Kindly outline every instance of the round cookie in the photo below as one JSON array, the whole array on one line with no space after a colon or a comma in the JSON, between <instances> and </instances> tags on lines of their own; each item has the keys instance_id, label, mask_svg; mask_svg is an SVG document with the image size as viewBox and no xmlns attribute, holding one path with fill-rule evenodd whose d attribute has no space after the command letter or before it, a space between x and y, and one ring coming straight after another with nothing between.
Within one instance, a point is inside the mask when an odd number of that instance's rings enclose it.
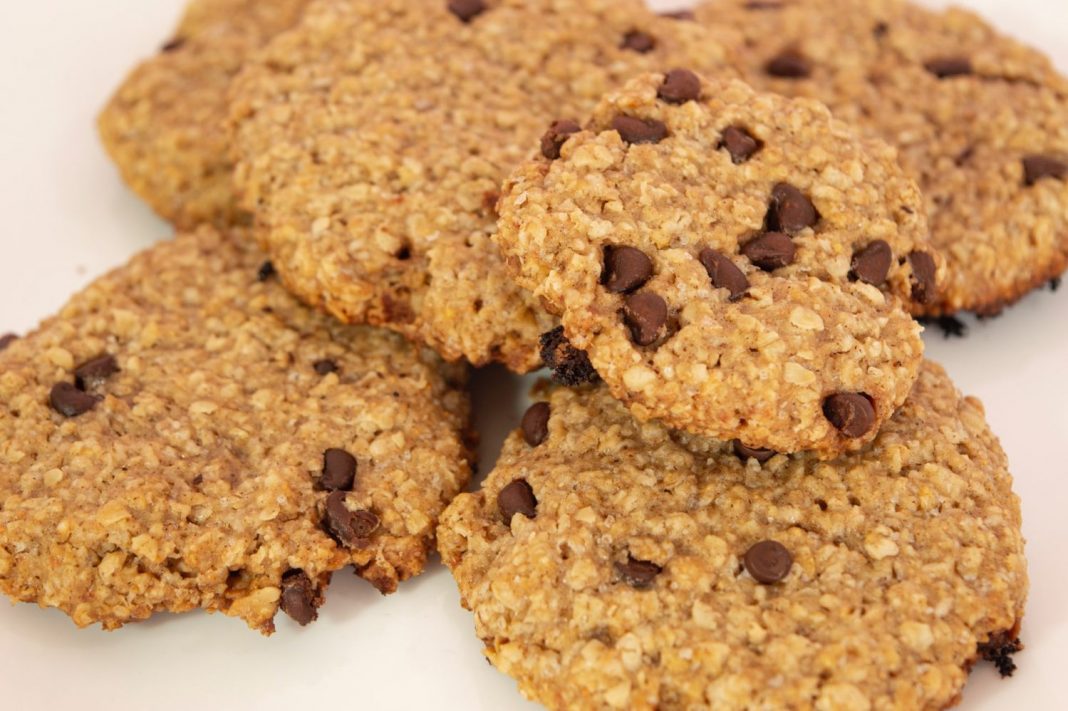
<instances>
[{"instance_id":1,"label":"round cookie","mask_svg":"<svg viewBox=\"0 0 1068 711\"><path fill-rule=\"evenodd\" d=\"M204 222L226 225L245 220L238 210L232 188L233 165L229 158L229 143L225 127L228 86L247 58L270 38L294 23L309 0L191 0L173 37L162 47L159 54L138 66L124 81L99 116L98 129L105 148L118 167L125 182L163 218L187 229Z\"/></svg>"},{"instance_id":2,"label":"round cookie","mask_svg":"<svg viewBox=\"0 0 1068 711\"><path fill-rule=\"evenodd\" d=\"M508 439L497 467L478 493L462 495L444 512L438 546L456 579L491 663L518 680L521 692L551 709L677 709L690 708L939 709L956 702L974 661L988 657L1009 673L1028 586L1019 507L1000 445L987 427L980 402L960 396L940 366L926 363L911 396L867 450L825 463L808 454L752 458L728 444L695 438L635 420L604 389L556 390L548 397L546 437L532 447L520 432Z\"/></svg>"},{"instance_id":3,"label":"round cookie","mask_svg":"<svg viewBox=\"0 0 1068 711\"><path fill-rule=\"evenodd\" d=\"M538 337L554 325L533 299L514 284L490 238L496 227L495 206L501 182L528 153L553 119L586 114L604 92L638 71L669 68L683 61L713 73L727 64L716 43L698 24L654 16L637 0L322 0L309 8L299 26L275 39L234 83L232 114L238 163L236 179L245 207L257 215L258 234L286 283L296 294L347 322L383 325L430 345L450 360L464 357L476 365L497 360L520 372L539 366Z\"/></svg>"},{"instance_id":4,"label":"round cookie","mask_svg":"<svg viewBox=\"0 0 1068 711\"><path fill-rule=\"evenodd\" d=\"M303 625L313 620L332 572L349 564L385 594L424 568L440 511L469 481L470 463L465 439L468 413L463 371L383 330L344 326L306 308L281 288L246 234L223 236L207 228L153 247L73 298L56 317L0 352L0 590L13 599L61 609L80 626L98 623L110 630L159 612L204 608L244 619L252 627L270 634L279 607Z\"/></svg>"},{"instance_id":5,"label":"round cookie","mask_svg":"<svg viewBox=\"0 0 1068 711\"><path fill-rule=\"evenodd\" d=\"M593 367L640 420L657 419L685 431L781 452L817 450L825 456L862 447L908 395L923 355L919 331L903 302L933 299L943 267L927 242L920 192L898 167L892 150L883 143L860 138L818 103L756 93L740 82L705 82L687 70L640 76L599 105L583 131L569 134L558 155L546 153L519 169L504 186L498 242L522 285L531 290L560 318L571 345L587 352Z\"/></svg>"},{"instance_id":6,"label":"round cookie","mask_svg":"<svg viewBox=\"0 0 1068 711\"><path fill-rule=\"evenodd\" d=\"M1068 265L1068 83L1042 54L1001 35L973 13L958 9L936 12L899 0L783 0L755 3L744 0L715 0L697 9L697 20L720 31L722 40L741 35L736 55L745 79L753 86L785 95L817 98L829 105L836 116L898 147L903 167L916 179L925 196L932 242L948 261L947 283L939 300L915 310L925 315L947 315L964 310L990 316L1062 273Z\"/></svg>"}]
</instances>

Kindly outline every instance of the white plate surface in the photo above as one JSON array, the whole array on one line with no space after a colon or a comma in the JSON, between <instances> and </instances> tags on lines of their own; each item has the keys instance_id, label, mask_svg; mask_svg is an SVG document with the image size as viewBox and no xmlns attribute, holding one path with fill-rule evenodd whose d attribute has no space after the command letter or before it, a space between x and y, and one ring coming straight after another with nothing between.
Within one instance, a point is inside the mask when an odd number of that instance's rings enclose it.
<instances>
[{"instance_id":1,"label":"white plate surface","mask_svg":"<svg viewBox=\"0 0 1068 711\"><path fill-rule=\"evenodd\" d=\"M247 630L239 620L199 613L160 617L115 633L78 629L59 611L0 604L0 707L7 709L272 709L329 708L511 710L536 708L520 699L512 681L492 669L482 657L470 614L462 610L448 572L435 563L426 574L386 599L350 574L338 573L318 623L302 631L280 614L278 634L269 640ZM2 0L0 8L0 331L25 331L64 303L71 293L170 231L123 187L95 139L95 113L135 61L152 53L170 33L182 0ZM937 333L926 334L931 358L944 362L961 389L984 400L990 422L1008 452L1023 503L1032 588L1023 635L1028 649L1018 657L1020 668L1013 680L1000 681L987 664L979 666L966 689L961 708L973 711L1063 708L1063 666L1068 657L1068 558L1068 466L1063 449L1068 443L1068 284L1059 293L1034 293L1000 319L971 325L968 338L947 342ZM1063 0L963 0L1013 34L1050 52L1063 70L1068 70L1068 4ZM486 467L491 464L504 434L521 414L526 384L495 369L477 375Z\"/></svg>"}]
</instances>

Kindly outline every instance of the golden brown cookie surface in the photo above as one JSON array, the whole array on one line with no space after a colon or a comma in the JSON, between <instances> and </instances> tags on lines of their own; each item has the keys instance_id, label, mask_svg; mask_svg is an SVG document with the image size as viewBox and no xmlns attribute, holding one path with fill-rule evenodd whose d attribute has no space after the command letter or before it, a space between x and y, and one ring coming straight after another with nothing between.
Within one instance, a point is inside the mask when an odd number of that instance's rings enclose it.
<instances>
[{"instance_id":1,"label":"golden brown cookie surface","mask_svg":"<svg viewBox=\"0 0 1068 711\"><path fill-rule=\"evenodd\" d=\"M959 395L941 367L926 362L912 396L867 449L827 463L808 455L754 457L727 444L678 435L658 425L637 423L604 389L555 390L544 403L544 429L530 419L506 443L501 459L480 492L461 495L446 512L438 534L443 560L452 570L491 663L518 680L522 693L552 709L675 709L692 708L939 709L955 702L978 655L994 658L1012 648L1028 587L1019 509L1003 452L986 425L980 402Z\"/></svg>"},{"instance_id":2,"label":"golden brown cookie surface","mask_svg":"<svg viewBox=\"0 0 1068 711\"><path fill-rule=\"evenodd\" d=\"M158 55L135 67L100 115L98 125L102 141L128 185L162 217L181 227L191 228L205 221L224 226L242 220L231 187L232 166L224 123L227 113L227 88L246 59L272 36L294 24L308 0L191 0L173 37L165 43Z\"/></svg>"},{"instance_id":3,"label":"golden brown cookie surface","mask_svg":"<svg viewBox=\"0 0 1068 711\"><path fill-rule=\"evenodd\" d=\"M158 612L203 608L242 618L252 627L270 633L279 605L302 624L312 620L332 572L350 564L384 593L424 569L439 512L467 483L471 466L464 442L468 411L461 370L383 330L343 326L308 309L282 290L246 234L223 236L206 228L153 247L76 296L33 334L8 344L0 356L0 589L12 599L60 608L82 626L98 622L110 630Z\"/></svg>"},{"instance_id":4,"label":"golden brown cookie surface","mask_svg":"<svg viewBox=\"0 0 1068 711\"><path fill-rule=\"evenodd\" d=\"M861 138L817 103L755 93L741 82L708 82L689 71L642 75L602 101L582 130L568 134L560 147L521 167L504 186L498 242L520 281L558 315L572 346L587 351L593 367L640 420L656 419L689 432L782 452L816 450L826 456L863 446L908 396L924 351L907 304L936 297L941 261L927 242L922 199L885 144Z\"/></svg>"},{"instance_id":5,"label":"golden brown cookie surface","mask_svg":"<svg viewBox=\"0 0 1068 711\"><path fill-rule=\"evenodd\" d=\"M433 346L449 360L463 357L476 364L498 360L519 371L538 365L537 337L553 325L534 300L514 284L490 238L496 227L495 205L502 180L532 149L553 120L587 113L601 94L635 72L692 63L710 72L726 65L717 43L697 25L654 16L637 0L493 0L450 4L447 0L323 0L312 5L296 29L279 36L234 84L232 114L238 160L237 180L246 208L257 213L258 233L288 286L304 299L349 322L383 325Z\"/></svg>"},{"instance_id":6,"label":"golden brown cookie surface","mask_svg":"<svg viewBox=\"0 0 1068 711\"><path fill-rule=\"evenodd\" d=\"M926 200L932 241L948 261L947 285L939 301L918 311L935 316L965 310L992 315L1068 268L1068 84L1042 54L1001 35L974 14L957 8L937 13L900 0L780 0L756 3L739 0L714 0L697 8L697 18L705 25L742 36L736 52L744 78L754 86L782 94L816 98L828 104L837 116L898 147L904 168L918 181Z\"/></svg>"}]
</instances>

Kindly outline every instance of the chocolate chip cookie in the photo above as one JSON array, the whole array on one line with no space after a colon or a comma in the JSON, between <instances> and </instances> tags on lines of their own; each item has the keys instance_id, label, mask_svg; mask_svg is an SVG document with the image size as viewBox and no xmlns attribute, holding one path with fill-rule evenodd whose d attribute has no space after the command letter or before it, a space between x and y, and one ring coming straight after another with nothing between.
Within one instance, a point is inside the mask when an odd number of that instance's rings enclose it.
<instances>
[{"instance_id":1,"label":"chocolate chip cookie","mask_svg":"<svg viewBox=\"0 0 1068 711\"><path fill-rule=\"evenodd\" d=\"M1001 35L974 14L957 8L938 13L900 0L780 0L756 3L743 0L714 0L697 9L697 20L718 30L733 30L743 38L737 53L745 79L754 86L788 95L813 97L828 103L835 115L898 147L903 166L918 182L925 196L933 244L943 253L949 266L946 287L934 302L916 305L917 314L944 315L966 310L990 316L1068 268L1068 83L1042 54Z\"/></svg>"},{"instance_id":2,"label":"chocolate chip cookie","mask_svg":"<svg viewBox=\"0 0 1068 711\"><path fill-rule=\"evenodd\" d=\"M1010 672L1028 585L1019 510L1005 458L977 400L960 396L940 366L924 364L913 393L868 448L828 463L807 454L771 456L637 422L605 389L557 390L546 396L547 435L532 445L521 431L511 436L495 470L478 493L461 495L443 514L438 543L494 666L517 679L522 693L552 709L944 708L956 701L973 663L983 656Z\"/></svg>"},{"instance_id":3,"label":"chocolate chip cookie","mask_svg":"<svg viewBox=\"0 0 1068 711\"><path fill-rule=\"evenodd\" d=\"M533 291L560 319L571 346L586 351L594 369L640 420L656 419L690 432L781 452L817 450L825 456L862 447L907 397L922 359L922 341L906 304L934 300L944 266L929 244L920 192L895 163L894 151L881 142L861 138L818 103L756 93L740 82L707 82L685 68L641 76L604 100L581 129L569 133L559 147L522 166L504 186L498 242L521 285Z\"/></svg>"},{"instance_id":4,"label":"chocolate chip cookie","mask_svg":"<svg viewBox=\"0 0 1068 711\"><path fill-rule=\"evenodd\" d=\"M347 322L381 324L432 346L450 361L463 356L476 365L497 360L520 372L539 366L538 337L554 325L533 299L514 284L491 240L497 218L495 208L501 182L528 153L553 119L578 117L590 110L601 94L635 72L692 63L713 74L727 63L711 36L697 24L654 16L637 0L397 0L323 0L310 7L298 27L276 38L234 83L232 115L238 164L236 179L245 207L256 214L258 234L286 283L296 294ZM565 120L548 140L549 151L569 125Z\"/></svg>"},{"instance_id":5,"label":"chocolate chip cookie","mask_svg":"<svg viewBox=\"0 0 1068 711\"><path fill-rule=\"evenodd\" d=\"M309 0L192 0L173 36L161 48L158 55L142 63L125 80L99 116L98 127L104 145L129 186L163 218L187 228L205 221L223 225L245 219L238 212L231 185L232 166L224 123L227 113L226 93L232 79L248 56L274 35L293 24Z\"/></svg>"},{"instance_id":6,"label":"chocolate chip cookie","mask_svg":"<svg viewBox=\"0 0 1068 711\"><path fill-rule=\"evenodd\" d=\"M282 289L247 235L222 236L206 228L154 247L83 291L33 333L0 351L0 590L13 599L62 609L80 626L98 623L110 630L160 611L181 612L199 607L241 618L254 628L270 634L279 607L302 625L313 621L332 572L350 564L384 594L424 568L440 511L467 483L471 469L465 440L468 406L462 387L463 371L383 330L341 325L306 308Z\"/></svg>"}]
</instances>

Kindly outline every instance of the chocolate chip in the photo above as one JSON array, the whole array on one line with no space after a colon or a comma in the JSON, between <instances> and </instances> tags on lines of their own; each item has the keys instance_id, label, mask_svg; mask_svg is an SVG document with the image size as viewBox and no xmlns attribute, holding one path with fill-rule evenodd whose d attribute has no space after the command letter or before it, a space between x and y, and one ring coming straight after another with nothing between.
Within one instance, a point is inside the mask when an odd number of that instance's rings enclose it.
<instances>
[{"instance_id":1,"label":"chocolate chip","mask_svg":"<svg viewBox=\"0 0 1068 711\"><path fill-rule=\"evenodd\" d=\"M9 347L12 343L18 340L18 335L11 333L3 335L0 339L0 351L2 351Z\"/></svg>"},{"instance_id":2,"label":"chocolate chip","mask_svg":"<svg viewBox=\"0 0 1068 711\"><path fill-rule=\"evenodd\" d=\"M926 252L914 251L907 256L912 269L912 299L921 304L932 304L937 295L936 272L936 265L932 256Z\"/></svg>"},{"instance_id":3,"label":"chocolate chip","mask_svg":"<svg viewBox=\"0 0 1068 711\"><path fill-rule=\"evenodd\" d=\"M783 8L782 0L753 0L746 3L745 8L749 10L779 10Z\"/></svg>"},{"instance_id":4,"label":"chocolate chip","mask_svg":"<svg viewBox=\"0 0 1068 711\"><path fill-rule=\"evenodd\" d=\"M317 361L312 365L316 373L322 376L337 372L339 371L339 367L336 362L330 359L322 359Z\"/></svg>"},{"instance_id":5,"label":"chocolate chip","mask_svg":"<svg viewBox=\"0 0 1068 711\"><path fill-rule=\"evenodd\" d=\"M1062 283L1062 277L1055 277L1050 280L1049 285L1050 291L1054 292L1058 291Z\"/></svg>"},{"instance_id":6,"label":"chocolate chip","mask_svg":"<svg viewBox=\"0 0 1068 711\"><path fill-rule=\"evenodd\" d=\"M374 513L364 510L350 511L345 505L347 493L343 491L334 491L326 498L323 526L327 533L333 537L337 542L346 547L354 547L361 544L365 545L370 537L380 526L380 520Z\"/></svg>"},{"instance_id":7,"label":"chocolate chip","mask_svg":"<svg viewBox=\"0 0 1068 711\"><path fill-rule=\"evenodd\" d=\"M160 51L164 53L171 53L180 49L185 45L186 41L184 38L176 37L167 42L162 46Z\"/></svg>"},{"instance_id":8,"label":"chocolate chip","mask_svg":"<svg viewBox=\"0 0 1068 711\"><path fill-rule=\"evenodd\" d=\"M99 385L121 370L113 356L104 354L79 365L75 370L75 385L82 390L88 390Z\"/></svg>"},{"instance_id":9,"label":"chocolate chip","mask_svg":"<svg viewBox=\"0 0 1068 711\"><path fill-rule=\"evenodd\" d=\"M656 47L656 42L655 38L648 34L639 30L632 30L625 35L620 48L631 50L642 54L650 52Z\"/></svg>"},{"instance_id":10,"label":"chocolate chip","mask_svg":"<svg viewBox=\"0 0 1068 711\"><path fill-rule=\"evenodd\" d=\"M680 10L676 11L664 12L658 14L659 16L669 19L681 21L694 21L696 18L695 13L691 10Z\"/></svg>"},{"instance_id":11,"label":"chocolate chip","mask_svg":"<svg viewBox=\"0 0 1068 711\"><path fill-rule=\"evenodd\" d=\"M662 122L654 119L644 120L624 115L620 115L613 119L612 126L627 144L656 144L668 136L667 126Z\"/></svg>"},{"instance_id":12,"label":"chocolate chip","mask_svg":"<svg viewBox=\"0 0 1068 711\"><path fill-rule=\"evenodd\" d=\"M318 608L320 601L315 587L307 574L300 570L291 570L283 575L281 589L280 608L301 626L306 626L318 618Z\"/></svg>"},{"instance_id":13,"label":"chocolate chip","mask_svg":"<svg viewBox=\"0 0 1068 711\"><path fill-rule=\"evenodd\" d=\"M570 136L581 131L581 127L577 121L569 119L561 119L553 122L541 140L541 151L543 156L551 161L559 158L562 146Z\"/></svg>"},{"instance_id":14,"label":"chocolate chip","mask_svg":"<svg viewBox=\"0 0 1068 711\"><path fill-rule=\"evenodd\" d=\"M872 32L873 36L880 40L888 34L890 28L888 23L881 21L873 25Z\"/></svg>"},{"instance_id":15,"label":"chocolate chip","mask_svg":"<svg viewBox=\"0 0 1068 711\"><path fill-rule=\"evenodd\" d=\"M266 281L276 274L275 267L271 261L265 261L258 270L257 275L257 281L264 282Z\"/></svg>"},{"instance_id":16,"label":"chocolate chip","mask_svg":"<svg viewBox=\"0 0 1068 711\"><path fill-rule=\"evenodd\" d=\"M875 424L876 415L872 400L863 393L837 393L829 396L823 401L823 411L825 416L844 436L852 438L860 437L868 433Z\"/></svg>"},{"instance_id":17,"label":"chocolate chip","mask_svg":"<svg viewBox=\"0 0 1068 711\"><path fill-rule=\"evenodd\" d=\"M854 253L852 260L850 278L875 286L881 286L886 280L893 258L891 247L885 240L875 240Z\"/></svg>"},{"instance_id":18,"label":"chocolate chip","mask_svg":"<svg viewBox=\"0 0 1068 711\"><path fill-rule=\"evenodd\" d=\"M448 5L449 11L462 21L468 23L477 16L485 12L487 8L483 0L449 0Z\"/></svg>"},{"instance_id":19,"label":"chocolate chip","mask_svg":"<svg viewBox=\"0 0 1068 711\"><path fill-rule=\"evenodd\" d=\"M536 447L543 443L548 436L548 424L551 412L550 405L546 402L539 402L531 406L524 414L521 423L524 439L529 446Z\"/></svg>"},{"instance_id":20,"label":"chocolate chip","mask_svg":"<svg viewBox=\"0 0 1068 711\"><path fill-rule=\"evenodd\" d=\"M763 464L772 458L777 453L773 450L764 448L752 448L745 445L739 440L735 439L732 444L734 452L738 458L744 462L750 459L754 459L759 463Z\"/></svg>"},{"instance_id":21,"label":"chocolate chip","mask_svg":"<svg viewBox=\"0 0 1068 711\"><path fill-rule=\"evenodd\" d=\"M682 104L690 101L694 101L700 98L702 88L700 79L694 72L684 69L674 69L668 73L658 91L658 97L666 102L674 104Z\"/></svg>"},{"instance_id":22,"label":"chocolate chip","mask_svg":"<svg viewBox=\"0 0 1068 711\"><path fill-rule=\"evenodd\" d=\"M534 519L536 515L537 501L532 488L525 479L516 479L509 484L500 491L497 498L498 506L504 521L505 525L510 525L513 518L516 514L521 514L530 519Z\"/></svg>"},{"instance_id":23,"label":"chocolate chip","mask_svg":"<svg viewBox=\"0 0 1068 711\"><path fill-rule=\"evenodd\" d=\"M624 303L624 319L631 332L632 340L639 346L649 346L656 342L661 334L661 329L666 325L668 314L667 304L663 298L653 292L643 292L628 296Z\"/></svg>"},{"instance_id":24,"label":"chocolate chip","mask_svg":"<svg viewBox=\"0 0 1068 711\"><path fill-rule=\"evenodd\" d=\"M324 452L322 473L319 482L323 489L330 491L340 490L345 491L351 491L353 487L357 468L357 461L350 453L341 449L331 448Z\"/></svg>"},{"instance_id":25,"label":"chocolate chip","mask_svg":"<svg viewBox=\"0 0 1068 711\"><path fill-rule=\"evenodd\" d=\"M741 249L742 254L748 258L751 262L762 270L770 272L793 263L796 253L796 247L788 236L779 232L766 232L747 242Z\"/></svg>"},{"instance_id":26,"label":"chocolate chip","mask_svg":"<svg viewBox=\"0 0 1068 711\"><path fill-rule=\"evenodd\" d=\"M745 554L743 560L745 568L756 581L765 585L779 582L786 578L793 564L792 556L785 546L775 541L767 540L754 544Z\"/></svg>"},{"instance_id":27,"label":"chocolate chip","mask_svg":"<svg viewBox=\"0 0 1068 711\"><path fill-rule=\"evenodd\" d=\"M98 402L98 398L79 389L73 384L66 382L61 382L54 385L50 393L50 405L57 412L68 418L73 418L81 415L93 409Z\"/></svg>"},{"instance_id":28,"label":"chocolate chip","mask_svg":"<svg viewBox=\"0 0 1068 711\"><path fill-rule=\"evenodd\" d=\"M1035 154L1023 157L1023 164L1026 186L1032 186L1043 178L1051 178L1063 180L1068 176L1068 163L1048 155Z\"/></svg>"},{"instance_id":29,"label":"chocolate chip","mask_svg":"<svg viewBox=\"0 0 1068 711\"><path fill-rule=\"evenodd\" d=\"M540 336L540 352L543 362L552 372L555 381L568 386L577 386L589 383L599 382L600 378L590 361L587 353L572 346L564 333L564 328L560 326Z\"/></svg>"},{"instance_id":30,"label":"chocolate chip","mask_svg":"<svg viewBox=\"0 0 1068 711\"><path fill-rule=\"evenodd\" d=\"M811 73L811 64L797 49L786 49L768 61L765 66L766 73L775 77L794 79L807 78Z\"/></svg>"},{"instance_id":31,"label":"chocolate chip","mask_svg":"<svg viewBox=\"0 0 1068 711\"><path fill-rule=\"evenodd\" d=\"M724 129L718 148L727 150L734 164L741 164L747 161L762 147L762 143L743 128L732 126Z\"/></svg>"},{"instance_id":32,"label":"chocolate chip","mask_svg":"<svg viewBox=\"0 0 1068 711\"><path fill-rule=\"evenodd\" d=\"M814 226L819 221L819 214L815 207L808 197L797 188L787 183L778 183L773 189L769 209L766 219L768 230L789 233L795 233Z\"/></svg>"},{"instance_id":33,"label":"chocolate chip","mask_svg":"<svg viewBox=\"0 0 1068 711\"><path fill-rule=\"evenodd\" d=\"M931 59L924 64L925 69L932 74L941 79L971 74L973 70L971 62L969 58L961 56L950 56Z\"/></svg>"},{"instance_id":34,"label":"chocolate chip","mask_svg":"<svg viewBox=\"0 0 1068 711\"><path fill-rule=\"evenodd\" d=\"M629 585L635 588L642 589L650 588L655 579L663 570L661 566L649 561L638 560L628 555L628 560L624 563L616 563L616 570L620 577Z\"/></svg>"},{"instance_id":35,"label":"chocolate chip","mask_svg":"<svg viewBox=\"0 0 1068 711\"><path fill-rule=\"evenodd\" d=\"M639 249L627 246L610 246L604 248L604 266L602 274L602 283L611 293L629 293L639 288L649 280L653 273L653 264L649 257Z\"/></svg>"},{"instance_id":36,"label":"chocolate chip","mask_svg":"<svg viewBox=\"0 0 1068 711\"><path fill-rule=\"evenodd\" d=\"M729 300L734 301L740 300L749 288L749 283L743 272L726 256L712 248L704 248L699 255L699 260L706 270L714 287L728 289L730 293Z\"/></svg>"}]
</instances>

